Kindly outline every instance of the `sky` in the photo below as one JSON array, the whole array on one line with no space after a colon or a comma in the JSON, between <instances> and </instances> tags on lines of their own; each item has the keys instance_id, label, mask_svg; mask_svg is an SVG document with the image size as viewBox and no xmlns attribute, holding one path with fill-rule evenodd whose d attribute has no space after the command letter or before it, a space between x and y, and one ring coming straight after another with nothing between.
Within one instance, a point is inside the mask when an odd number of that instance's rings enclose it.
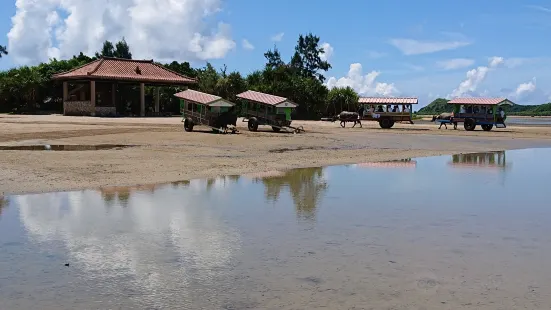
<instances>
[{"instance_id":1,"label":"sky","mask_svg":"<svg viewBox=\"0 0 551 310\"><path fill-rule=\"evenodd\" d=\"M409 1L389 0L384 1L350 0L346 1L280 0L276 2L242 0L0 0L0 45L8 46L9 56L0 59L0 70L25 65L34 65L52 58L64 59L80 52L91 55L101 47L104 40L119 41L123 36L131 47L134 58L155 60L163 62L188 61L195 66L204 66L208 60L218 69L226 65L229 71L236 70L246 74L263 67L265 60L262 53L277 46L285 61L289 61L299 35L311 33L319 36L326 52L323 56L333 67L325 74L327 87L351 86L362 96L417 96L421 107L439 97L446 98L480 96L491 97L506 97L519 104L539 104L551 101L551 57L550 51L551 5L550 0L450 1L424 0Z\"/></svg>"}]
</instances>

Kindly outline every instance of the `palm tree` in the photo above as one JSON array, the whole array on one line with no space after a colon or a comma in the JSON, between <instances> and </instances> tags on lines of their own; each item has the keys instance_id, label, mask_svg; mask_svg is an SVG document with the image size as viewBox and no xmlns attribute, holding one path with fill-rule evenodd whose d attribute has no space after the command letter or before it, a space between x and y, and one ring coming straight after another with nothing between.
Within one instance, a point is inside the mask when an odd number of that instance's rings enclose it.
<instances>
[{"instance_id":1,"label":"palm tree","mask_svg":"<svg viewBox=\"0 0 551 310\"><path fill-rule=\"evenodd\" d=\"M1 46L0 44L0 57L1 59L3 55L8 55L8 52L5 46Z\"/></svg>"},{"instance_id":2,"label":"palm tree","mask_svg":"<svg viewBox=\"0 0 551 310\"><path fill-rule=\"evenodd\" d=\"M354 111L358 104L359 97L355 90L348 86L346 87L336 87L332 89L329 93L327 97L327 112L332 106L333 108L335 116L337 113L337 108L340 107L340 111L344 111L343 110L345 106L347 111Z\"/></svg>"}]
</instances>

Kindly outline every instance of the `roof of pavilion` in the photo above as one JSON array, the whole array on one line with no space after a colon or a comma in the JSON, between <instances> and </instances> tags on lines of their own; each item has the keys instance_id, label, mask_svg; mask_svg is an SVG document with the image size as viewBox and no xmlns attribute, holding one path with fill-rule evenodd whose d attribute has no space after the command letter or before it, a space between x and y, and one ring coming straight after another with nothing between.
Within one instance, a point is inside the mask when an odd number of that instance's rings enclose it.
<instances>
[{"instance_id":1,"label":"roof of pavilion","mask_svg":"<svg viewBox=\"0 0 551 310\"><path fill-rule=\"evenodd\" d=\"M52 76L52 79L59 80L73 80L77 79L94 80L109 80L150 83L181 85L196 84L197 80L177 73L165 68L151 60L133 60L117 58L104 57L69 71L56 74Z\"/></svg>"}]
</instances>

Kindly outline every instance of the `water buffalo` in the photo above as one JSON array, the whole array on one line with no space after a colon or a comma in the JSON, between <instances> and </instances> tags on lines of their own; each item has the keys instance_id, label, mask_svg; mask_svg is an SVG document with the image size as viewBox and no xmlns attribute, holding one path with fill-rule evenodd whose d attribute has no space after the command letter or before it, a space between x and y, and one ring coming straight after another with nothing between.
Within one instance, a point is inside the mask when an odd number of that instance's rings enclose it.
<instances>
[{"instance_id":1,"label":"water buffalo","mask_svg":"<svg viewBox=\"0 0 551 310\"><path fill-rule=\"evenodd\" d=\"M217 118L214 127L219 128L220 128L225 132L223 133L227 132L228 128L229 125L233 125L234 129L236 127L237 119L238 118L236 114L232 113L229 111L220 114ZM231 131L234 132L234 130Z\"/></svg>"},{"instance_id":2,"label":"water buffalo","mask_svg":"<svg viewBox=\"0 0 551 310\"><path fill-rule=\"evenodd\" d=\"M358 124L359 124L361 128L362 126L359 113L355 112L342 111L342 112L333 118L333 121L339 120L340 122L341 127L345 127L346 126L346 122L352 122L354 123L353 127L355 127L357 123Z\"/></svg>"},{"instance_id":3,"label":"water buffalo","mask_svg":"<svg viewBox=\"0 0 551 310\"><path fill-rule=\"evenodd\" d=\"M453 121L454 115L453 113L441 113L441 114L433 116L431 122L434 122L438 120L445 120L450 122L453 123L454 127L454 129L457 129L457 122L455 122ZM447 130L447 126L445 122L440 122L440 125L438 129L439 129L444 125Z\"/></svg>"}]
</instances>

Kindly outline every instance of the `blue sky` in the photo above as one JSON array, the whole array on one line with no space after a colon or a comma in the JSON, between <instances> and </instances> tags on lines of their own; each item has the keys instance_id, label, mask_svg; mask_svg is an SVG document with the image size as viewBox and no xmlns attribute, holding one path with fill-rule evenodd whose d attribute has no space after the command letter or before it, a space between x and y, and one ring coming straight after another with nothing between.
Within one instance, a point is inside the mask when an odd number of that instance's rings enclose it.
<instances>
[{"instance_id":1,"label":"blue sky","mask_svg":"<svg viewBox=\"0 0 551 310\"><path fill-rule=\"evenodd\" d=\"M423 106L436 97L475 96L505 96L520 104L542 103L551 100L551 58L548 39L551 28L551 2L539 0L529 1L512 0L492 1L444 1L428 0L408 1L388 0L383 2L367 1L345 1L281 0L276 2L241 0L185 0L167 1L145 0L137 7L132 0L66 0L53 0L48 4L37 4L32 0L19 0L17 10L14 0L0 2L0 44L7 45L11 56L0 59L0 69L26 64L33 64L52 56L63 58L82 50L89 54L99 48L103 40L125 36L138 57L151 59L189 61L198 66L210 61L219 68L225 63L229 69L248 73L264 65L263 53L276 44L286 61L292 54L298 35L310 32L320 36L322 42L330 45L328 58L333 67L326 75L329 79L328 86L352 86L363 95L386 96L418 96ZM11 17L18 16L13 24Z\"/></svg>"}]
</instances>

